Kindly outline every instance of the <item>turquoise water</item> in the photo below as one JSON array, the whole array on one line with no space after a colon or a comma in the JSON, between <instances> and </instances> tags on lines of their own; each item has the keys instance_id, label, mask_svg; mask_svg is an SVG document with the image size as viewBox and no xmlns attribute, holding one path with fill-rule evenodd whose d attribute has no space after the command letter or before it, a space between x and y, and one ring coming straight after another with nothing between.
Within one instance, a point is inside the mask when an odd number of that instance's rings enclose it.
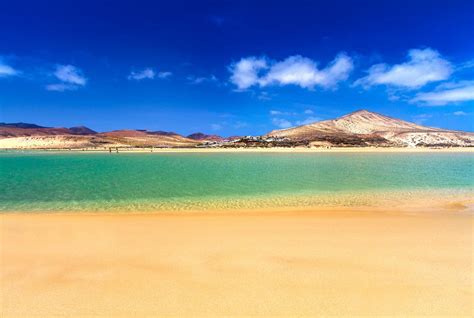
<instances>
[{"instance_id":1,"label":"turquoise water","mask_svg":"<svg viewBox=\"0 0 474 318\"><path fill-rule=\"evenodd\" d=\"M19 153L5 152L0 154L0 211L114 210L177 210L219 208L233 208L286 205L332 204L339 205L356 204L376 194L393 193L413 193L419 191L471 191L474 187L474 155L467 153L405 153L254 153L165 153L159 154L59 153Z\"/></svg>"}]
</instances>

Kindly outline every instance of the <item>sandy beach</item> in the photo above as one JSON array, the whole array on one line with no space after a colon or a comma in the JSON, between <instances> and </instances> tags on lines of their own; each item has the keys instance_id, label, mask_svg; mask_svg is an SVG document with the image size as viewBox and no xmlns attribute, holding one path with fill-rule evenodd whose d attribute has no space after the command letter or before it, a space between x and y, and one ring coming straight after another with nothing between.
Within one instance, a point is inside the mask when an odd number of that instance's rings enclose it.
<instances>
[{"instance_id":1,"label":"sandy beach","mask_svg":"<svg viewBox=\"0 0 474 318\"><path fill-rule=\"evenodd\" d=\"M0 151L9 152L20 152L22 151L36 153L46 152L75 153L166 153L474 153L474 147L459 147L441 148L419 147L415 148L407 147L332 147L328 148L324 147L315 147L311 148L299 147L292 148L288 147L272 147L268 148L260 147L238 148L223 148L219 147L213 148L202 148L198 147L192 148L135 148L131 147L113 148L110 150L107 148L74 148L70 149L64 148L50 148L46 147L36 148L24 148L17 146L13 148L0 147Z\"/></svg>"},{"instance_id":2,"label":"sandy beach","mask_svg":"<svg viewBox=\"0 0 474 318\"><path fill-rule=\"evenodd\" d=\"M86 317L229 316L318 316L413 316L430 315L460 317L473 315L473 214L454 207L446 210L411 213L396 210L374 211L363 209L261 211L250 211L246 213L102 214L51 214L7 213L1 215L1 317L55 316Z\"/></svg>"}]
</instances>

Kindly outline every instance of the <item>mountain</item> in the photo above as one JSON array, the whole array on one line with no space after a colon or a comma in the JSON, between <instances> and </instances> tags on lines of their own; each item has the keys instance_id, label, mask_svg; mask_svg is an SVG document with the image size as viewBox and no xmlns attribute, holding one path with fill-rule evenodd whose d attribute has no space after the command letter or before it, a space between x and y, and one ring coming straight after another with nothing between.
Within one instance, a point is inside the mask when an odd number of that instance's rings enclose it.
<instances>
[{"instance_id":1,"label":"mountain","mask_svg":"<svg viewBox=\"0 0 474 318\"><path fill-rule=\"evenodd\" d=\"M215 141L220 142L224 140L225 139L220 136L216 135L210 135L198 132L187 136L187 138L189 138L198 141Z\"/></svg>"},{"instance_id":2,"label":"mountain","mask_svg":"<svg viewBox=\"0 0 474 318\"><path fill-rule=\"evenodd\" d=\"M107 140L116 142L133 147L192 147L198 144L198 142L173 132L138 130L117 130L115 131L107 132L98 134L97 136L105 138Z\"/></svg>"},{"instance_id":3,"label":"mountain","mask_svg":"<svg viewBox=\"0 0 474 318\"><path fill-rule=\"evenodd\" d=\"M328 147L336 146L345 147L445 147L474 147L474 133L448 130L423 126L365 110L359 110L336 119L321 121L306 125L285 129L272 131L264 136L252 137L230 137L225 139L217 135L210 135L202 133L195 133L185 137L174 132L139 130L120 130L98 133L93 130L83 126L67 128L54 128L24 123L0 123L0 149L58 149L81 148L104 149L119 147L127 148L136 147L160 147L171 148L205 146L207 141L215 141L212 146L225 148L238 147Z\"/></svg>"},{"instance_id":4,"label":"mountain","mask_svg":"<svg viewBox=\"0 0 474 318\"><path fill-rule=\"evenodd\" d=\"M34 124L24 123L0 123L0 137L10 137L31 136L64 135L89 135L96 134L96 132L84 126L73 127L69 128L57 128L45 127Z\"/></svg>"},{"instance_id":5,"label":"mountain","mask_svg":"<svg viewBox=\"0 0 474 318\"><path fill-rule=\"evenodd\" d=\"M70 134L81 135L90 135L97 134L97 132L87 127L83 126L75 126L77 127L73 127L69 128L69 131L72 133Z\"/></svg>"},{"instance_id":6,"label":"mountain","mask_svg":"<svg viewBox=\"0 0 474 318\"><path fill-rule=\"evenodd\" d=\"M49 127L38 126L40 125L26 123L20 122L18 123L0 123L0 127L5 127L22 128L47 128Z\"/></svg>"},{"instance_id":7,"label":"mountain","mask_svg":"<svg viewBox=\"0 0 474 318\"><path fill-rule=\"evenodd\" d=\"M474 133L462 132L422 126L414 123L393 118L377 113L364 110L359 110L336 119L317 122L311 124L279 130L270 131L265 137L274 137L285 138L292 141L306 141L312 146L400 146L404 147L437 146L474 146Z\"/></svg>"},{"instance_id":8,"label":"mountain","mask_svg":"<svg viewBox=\"0 0 474 318\"><path fill-rule=\"evenodd\" d=\"M151 131L147 133L154 135L167 136L179 136L183 137L182 136L174 132L160 131Z\"/></svg>"},{"instance_id":9,"label":"mountain","mask_svg":"<svg viewBox=\"0 0 474 318\"><path fill-rule=\"evenodd\" d=\"M201 142L187 138L173 132L137 130L119 130L108 132L98 133L93 130L83 126L67 128L49 128L31 124L8 124L2 123L0 126L0 148L42 149L43 148L99 148L122 147L193 147Z\"/></svg>"}]
</instances>

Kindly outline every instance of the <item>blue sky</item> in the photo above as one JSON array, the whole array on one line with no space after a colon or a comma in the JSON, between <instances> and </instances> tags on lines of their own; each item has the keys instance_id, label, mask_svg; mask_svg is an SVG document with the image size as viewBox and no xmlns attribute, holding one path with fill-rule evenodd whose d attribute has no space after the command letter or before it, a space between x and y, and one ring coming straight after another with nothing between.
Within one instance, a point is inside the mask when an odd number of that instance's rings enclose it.
<instances>
[{"instance_id":1,"label":"blue sky","mask_svg":"<svg viewBox=\"0 0 474 318\"><path fill-rule=\"evenodd\" d=\"M48 126L64 126L85 125L100 131L125 128L134 129L169 130L185 134L200 131L225 135L260 134L276 129L335 117L363 108L427 125L452 129L474 130L474 1L200 1L17 1L3 3L0 8L0 122L30 122Z\"/></svg>"}]
</instances>

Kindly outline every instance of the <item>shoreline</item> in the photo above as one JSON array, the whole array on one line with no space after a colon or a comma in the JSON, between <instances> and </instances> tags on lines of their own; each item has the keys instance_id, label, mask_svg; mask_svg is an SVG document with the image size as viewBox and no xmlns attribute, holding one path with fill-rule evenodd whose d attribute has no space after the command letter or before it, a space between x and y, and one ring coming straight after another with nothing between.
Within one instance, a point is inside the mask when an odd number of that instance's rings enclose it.
<instances>
[{"instance_id":1,"label":"shoreline","mask_svg":"<svg viewBox=\"0 0 474 318\"><path fill-rule=\"evenodd\" d=\"M262 148L152 148L118 148L118 153L359 153L425 153L429 152L440 153L454 153L458 152L465 153L474 153L474 147L460 147L438 148L424 148L394 147L342 147L320 148L286 148L282 147ZM0 152L5 153L26 152L39 153L43 152L48 153L109 153L109 149L75 148L68 149L48 148L1 148ZM111 153L117 153L114 146Z\"/></svg>"},{"instance_id":2,"label":"shoreline","mask_svg":"<svg viewBox=\"0 0 474 318\"><path fill-rule=\"evenodd\" d=\"M235 315L284 316L313 316L317 315L352 316L385 315L418 316L422 315L467 316L472 315L473 279L472 251L474 216L470 214L440 211L426 206L426 213L408 213L395 207L388 207L381 213L365 208L355 210L350 208L340 213L325 209L296 210L231 214L224 213L178 214L38 214L0 214L2 268L0 272L1 312L4 317L40 315L45 316L225 316Z\"/></svg>"},{"instance_id":3,"label":"shoreline","mask_svg":"<svg viewBox=\"0 0 474 318\"><path fill-rule=\"evenodd\" d=\"M195 215L207 214L212 215L251 215L256 213L283 214L296 211L302 213L318 211L351 212L356 211L387 212L392 207L396 207L395 212L400 213L416 213L420 211L424 213L433 212L439 213L452 212L474 214L474 201L471 188L461 188L457 189L413 189L335 193L281 195L260 197L232 198L215 198L205 201L145 202L131 202L116 206L109 205L105 202L93 205L89 202L84 202L80 208L70 208L65 201L63 206L54 206L41 208L40 201L33 206L27 206L20 209L0 207L0 214L57 215L81 214L86 215Z\"/></svg>"}]
</instances>

